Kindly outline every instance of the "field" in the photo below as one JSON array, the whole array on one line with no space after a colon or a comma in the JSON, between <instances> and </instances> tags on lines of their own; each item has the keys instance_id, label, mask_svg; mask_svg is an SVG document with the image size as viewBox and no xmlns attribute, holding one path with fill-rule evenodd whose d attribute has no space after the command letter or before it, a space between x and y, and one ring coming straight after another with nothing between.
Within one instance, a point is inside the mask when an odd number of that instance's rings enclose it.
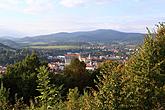
<instances>
[{"instance_id":1,"label":"field","mask_svg":"<svg viewBox=\"0 0 165 110\"><path fill-rule=\"evenodd\" d=\"M29 48L38 49L75 49L80 48L78 46L70 45L58 45L54 46L29 46Z\"/></svg>"},{"instance_id":2,"label":"field","mask_svg":"<svg viewBox=\"0 0 165 110\"><path fill-rule=\"evenodd\" d=\"M31 45L45 45L49 43L41 42L35 42L30 44Z\"/></svg>"}]
</instances>

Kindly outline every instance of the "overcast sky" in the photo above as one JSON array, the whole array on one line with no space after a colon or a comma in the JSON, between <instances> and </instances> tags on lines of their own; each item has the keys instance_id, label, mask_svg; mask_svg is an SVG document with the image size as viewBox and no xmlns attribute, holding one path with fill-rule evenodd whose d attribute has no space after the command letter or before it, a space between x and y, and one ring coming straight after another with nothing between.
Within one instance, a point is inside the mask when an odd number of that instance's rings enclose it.
<instances>
[{"instance_id":1,"label":"overcast sky","mask_svg":"<svg viewBox=\"0 0 165 110\"><path fill-rule=\"evenodd\" d=\"M53 33L65 31L69 32L78 31L83 31L99 29L113 29L121 31L132 32L142 32L142 33L146 32L146 27L152 28L159 22L165 22L165 0L0 0L0 30L9 30L18 32L23 33L26 35L35 35Z\"/></svg>"}]
</instances>

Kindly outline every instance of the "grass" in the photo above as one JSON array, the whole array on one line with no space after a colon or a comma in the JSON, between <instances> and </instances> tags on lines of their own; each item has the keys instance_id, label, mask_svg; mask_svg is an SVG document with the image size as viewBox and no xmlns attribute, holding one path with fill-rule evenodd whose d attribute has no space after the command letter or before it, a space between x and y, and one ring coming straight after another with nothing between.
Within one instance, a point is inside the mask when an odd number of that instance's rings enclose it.
<instances>
[{"instance_id":1,"label":"grass","mask_svg":"<svg viewBox=\"0 0 165 110\"><path fill-rule=\"evenodd\" d=\"M40 45L47 44L49 43L41 42L33 42L35 43L31 43L31 45Z\"/></svg>"},{"instance_id":2,"label":"grass","mask_svg":"<svg viewBox=\"0 0 165 110\"><path fill-rule=\"evenodd\" d=\"M73 49L80 48L78 46L74 46L66 45L59 45L57 46L29 46L29 48L38 49Z\"/></svg>"}]
</instances>

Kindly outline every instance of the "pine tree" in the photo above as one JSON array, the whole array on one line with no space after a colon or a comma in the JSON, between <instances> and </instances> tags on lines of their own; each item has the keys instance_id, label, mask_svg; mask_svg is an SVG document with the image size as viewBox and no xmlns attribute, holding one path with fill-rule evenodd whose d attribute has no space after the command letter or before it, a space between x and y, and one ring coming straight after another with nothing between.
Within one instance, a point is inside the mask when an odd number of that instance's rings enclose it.
<instances>
[{"instance_id":1,"label":"pine tree","mask_svg":"<svg viewBox=\"0 0 165 110\"><path fill-rule=\"evenodd\" d=\"M41 103L44 110L48 110L46 109L51 108L57 104L60 100L60 93L59 93L62 87L55 87L55 85L51 85L50 82L49 74L48 69L44 66L42 67L40 67L38 71L40 73L37 75L38 81L37 79L38 84L37 89L40 93L41 95L37 97Z\"/></svg>"}]
</instances>

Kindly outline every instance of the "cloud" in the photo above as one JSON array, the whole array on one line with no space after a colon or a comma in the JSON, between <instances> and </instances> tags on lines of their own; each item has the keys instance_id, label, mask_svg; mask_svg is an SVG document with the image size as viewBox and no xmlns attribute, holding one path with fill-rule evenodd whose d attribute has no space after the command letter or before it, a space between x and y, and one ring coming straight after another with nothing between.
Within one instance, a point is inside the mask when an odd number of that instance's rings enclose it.
<instances>
[{"instance_id":1,"label":"cloud","mask_svg":"<svg viewBox=\"0 0 165 110\"><path fill-rule=\"evenodd\" d=\"M133 0L136 2L140 2L142 0Z\"/></svg>"},{"instance_id":2,"label":"cloud","mask_svg":"<svg viewBox=\"0 0 165 110\"><path fill-rule=\"evenodd\" d=\"M19 12L29 14L35 14L42 13L46 12L53 11L55 6L55 1L53 0L0 0L0 9L3 10Z\"/></svg>"},{"instance_id":3,"label":"cloud","mask_svg":"<svg viewBox=\"0 0 165 110\"><path fill-rule=\"evenodd\" d=\"M88 1L86 0L61 0L60 4L66 7L73 7L83 5Z\"/></svg>"},{"instance_id":4,"label":"cloud","mask_svg":"<svg viewBox=\"0 0 165 110\"><path fill-rule=\"evenodd\" d=\"M104 4L115 0L61 0L60 3L62 5L65 7L70 7L68 8L73 7L82 6L92 4Z\"/></svg>"},{"instance_id":5,"label":"cloud","mask_svg":"<svg viewBox=\"0 0 165 110\"><path fill-rule=\"evenodd\" d=\"M25 7L23 11L26 13L34 14L38 13L49 12L49 11L54 9L54 2L51 0L25 0L26 7Z\"/></svg>"},{"instance_id":6,"label":"cloud","mask_svg":"<svg viewBox=\"0 0 165 110\"><path fill-rule=\"evenodd\" d=\"M16 6L19 6L20 1L18 0L0 0L0 9L3 10L17 10L18 7Z\"/></svg>"}]
</instances>

